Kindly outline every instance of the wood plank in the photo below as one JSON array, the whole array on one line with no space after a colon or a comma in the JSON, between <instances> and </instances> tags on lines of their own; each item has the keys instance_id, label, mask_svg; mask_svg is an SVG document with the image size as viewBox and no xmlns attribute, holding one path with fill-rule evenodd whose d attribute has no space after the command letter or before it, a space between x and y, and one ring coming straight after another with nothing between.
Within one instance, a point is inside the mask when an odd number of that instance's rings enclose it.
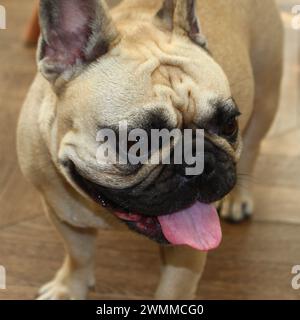
<instances>
[{"instance_id":1,"label":"wood plank","mask_svg":"<svg viewBox=\"0 0 300 320\"><path fill-rule=\"evenodd\" d=\"M202 299L298 299L300 292L293 290L291 286L291 269L293 265L300 264L300 225L252 222L243 224L239 226L223 224L224 238L221 247L217 250L209 254L208 262L203 279L200 284L197 298ZM159 280L160 263L157 245L140 236L127 232L101 231L99 235L97 252L96 275L97 283L96 290L89 295L93 299L134 299L151 298ZM0 292L0 299L10 299L33 298L40 286L51 278L61 263L63 256L63 247L55 231L44 217L38 217L0 230L0 263L7 268L8 290Z\"/></svg>"}]
</instances>

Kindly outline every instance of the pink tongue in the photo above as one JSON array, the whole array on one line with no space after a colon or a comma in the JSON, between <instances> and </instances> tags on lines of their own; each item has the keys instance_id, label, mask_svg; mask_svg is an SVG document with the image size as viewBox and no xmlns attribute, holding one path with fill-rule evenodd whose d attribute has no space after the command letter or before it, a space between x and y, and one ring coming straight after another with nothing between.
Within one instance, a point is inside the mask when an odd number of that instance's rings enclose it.
<instances>
[{"instance_id":1,"label":"pink tongue","mask_svg":"<svg viewBox=\"0 0 300 320\"><path fill-rule=\"evenodd\" d=\"M201 251L206 251L214 249L219 246L222 236L221 228L219 218L216 209L211 205L203 204L198 202L191 207L173 214L158 217L164 235L171 244L178 245L187 245Z\"/></svg>"}]
</instances>

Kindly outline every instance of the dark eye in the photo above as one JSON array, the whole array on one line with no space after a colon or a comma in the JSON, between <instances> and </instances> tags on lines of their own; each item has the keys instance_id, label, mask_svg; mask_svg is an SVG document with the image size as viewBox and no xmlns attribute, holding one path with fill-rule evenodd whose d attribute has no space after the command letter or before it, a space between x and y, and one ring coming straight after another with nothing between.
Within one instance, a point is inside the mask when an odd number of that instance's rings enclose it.
<instances>
[{"instance_id":1,"label":"dark eye","mask_svg":"<svg viewBox=\"0 0 300 320\"><path fill-rule=\"evenodd\" d=\"M228 137L231 137L236 135L238 131L238 122L236 118L234 118L232 119L222 126L221 131L221 135Z\"/></svg>"}]
</instances>

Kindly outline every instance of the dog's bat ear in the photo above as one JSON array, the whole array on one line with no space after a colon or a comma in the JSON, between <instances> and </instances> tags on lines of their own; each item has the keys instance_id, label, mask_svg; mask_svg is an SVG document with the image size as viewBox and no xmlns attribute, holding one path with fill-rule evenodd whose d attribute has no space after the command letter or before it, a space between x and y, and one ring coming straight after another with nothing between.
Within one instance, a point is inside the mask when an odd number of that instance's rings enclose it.
<instances>
[{"instance_id":1,"label":"dog's bat ear","mask_svg":"<svg viewBox=\"0 0 300 320\"><path fill-rule=\"evenodd\" d=\"M173 28L173 22L175 6L175 1L173 0L164 0L162 6L158 12L157 11L156 18L157 18L161 21L168 30L172 30Z\"/></svg>"},{"instance_id":2,"label":"dog's bat ear","mask_svg":"<svg viewBox=\"0 0 300 320\"><path fill-rule=\"evenodd\" d=\"M200 24L197 13L197 0L164 0L162 7L157 13L156 17L160 19L168 29L172 29L175 33L187 36L193 41L199 45L205 48L207 47L207 43L201 29Z\"/></svg>"},{"instance_id":3,"label":"dog's bat ear","mask_svg":"<svg viewBox=\"0 0 300 320\"><path fill-rule=\"evenodd\" d=\"M69 80L81 71L87 65L106 53L109 49L111 45L118 37L118 33L109 14L108 9L104 1L100 0L40 0L40 14L41 36L39 44L38 57L39 69L44 76L52 83L56 85Z\"/></svg>"}]
</instances>

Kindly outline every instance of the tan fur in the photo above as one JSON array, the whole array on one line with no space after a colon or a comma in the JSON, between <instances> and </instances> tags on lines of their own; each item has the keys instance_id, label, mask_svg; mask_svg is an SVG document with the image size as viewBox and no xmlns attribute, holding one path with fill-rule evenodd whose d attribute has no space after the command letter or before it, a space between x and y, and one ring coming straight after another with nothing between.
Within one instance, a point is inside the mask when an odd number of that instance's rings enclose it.
<instances>
[{"instance_id":1,"label":"tan fur","mask_svg":"<svg viewBox=\"0 0 300 320\"><path fill-rule=\"evenodd\" d=\"M48 209L49 214L62 235L67 246L68 258L54 282L41 291L41 298L85 298L88 286L92 283L92 266L95 230L99 227L112 227L125 228L112 215L83 195L68 177L58 160L69 157L88 175L105 185L117 188L123 188L142 180L149 168L144 169L137 175L125 178L117 175L113 168L102 169L94 160L97 145L93 133L99 121L109 124L149 109L159 106L166 112L176 128L209 115L208 99L215 97L229 98L233 96L242 113L240 124L243 135L244 148L239 165L241 173L251 173L259 148L260 142L269 128L277 109L282 63L282 29L273 0L198 0L198 10L202 31L207 39L213 59L183 34L170 32L154 16L163 3L159 0L125 0L111 12L116 28L121 35L107 54L88 67L74 79L63 86L56 84L55 88L39 73L33 83L21 113L18 130L18 151L21 168L27 178L39 189ZM162 248L163 262L164 267L156 298L190 298L194 296L198 281L203 271L206 255L184 247L180 248ZM224 201L221 212L224 217L232 216L236 220L240 219L241 206L246 202L247 206L252 207L251 196L237 187ZM224 141L217 141L220 145L239 158L239 147L234 150Z\"/></svg>"}]
</instances>

